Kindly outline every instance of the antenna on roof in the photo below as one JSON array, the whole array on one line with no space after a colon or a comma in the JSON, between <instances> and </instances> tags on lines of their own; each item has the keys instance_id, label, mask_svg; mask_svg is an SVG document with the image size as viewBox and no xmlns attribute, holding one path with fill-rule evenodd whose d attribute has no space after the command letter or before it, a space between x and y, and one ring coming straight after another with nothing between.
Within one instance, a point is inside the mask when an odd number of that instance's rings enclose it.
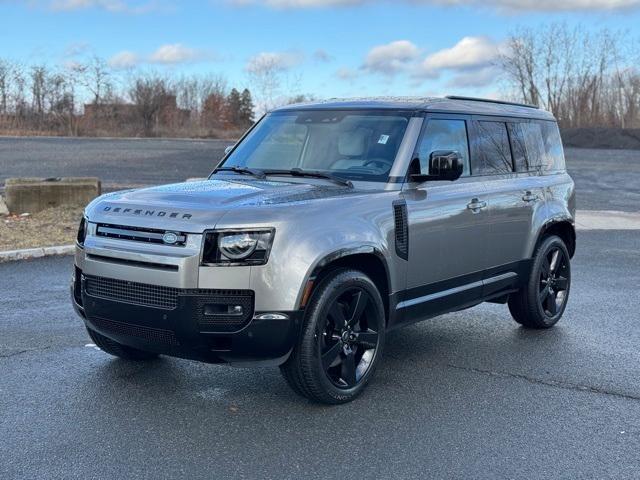
<instances>
[{"instance_id":1,"label":"antenna on roof","mask_svg":"<svg viewBox=\"0 0 640 480\"><path fill-rule=\"evenodd\" d=\"M519 106L522 107L539 109L539 107L535 105L522 103L505 101L501 100L497 100L474 97L458 96L451 95L444 97L451 100L475 101L507 105Z\"/></svg>"}]
</instances>

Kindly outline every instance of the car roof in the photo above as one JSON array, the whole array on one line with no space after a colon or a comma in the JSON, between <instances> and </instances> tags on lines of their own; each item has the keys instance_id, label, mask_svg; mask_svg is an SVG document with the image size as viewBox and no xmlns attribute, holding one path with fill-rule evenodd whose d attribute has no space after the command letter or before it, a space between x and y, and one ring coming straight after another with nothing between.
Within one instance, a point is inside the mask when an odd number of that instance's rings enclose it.
<instances>
[{"instance_id":1,"label":"car roof","mask_svg":"<svg viewBox=\"0 0 640 480\"><path fill-rule=\"evenodd\" d=\"M551 113L533 106L515 103L468 97L372 97L368 98L356 98L330 99L321 101L298 103L274 109L275 112L305 110L330 110L334 109L355 110L409 110L436 113L456 113L470 115L510 116L522 118L528 118L554 121L555 119Z\"/></svg>"}]
</instances>

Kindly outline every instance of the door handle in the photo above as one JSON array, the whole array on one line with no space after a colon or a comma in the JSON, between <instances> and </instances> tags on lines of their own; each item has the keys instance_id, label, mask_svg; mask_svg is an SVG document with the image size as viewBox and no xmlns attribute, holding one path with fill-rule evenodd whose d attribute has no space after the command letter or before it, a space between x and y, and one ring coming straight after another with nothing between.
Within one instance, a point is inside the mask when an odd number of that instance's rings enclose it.
<instances>
[{"instance_id":1,"label":"door handle","mask_svg":"<svg viewBox=\"0 0 640 480\"><path fill-rule=\"evenodd\" d=\"M479 211L487 206L487 202L485 201L481 201L477 198L473 198L470 203L467 204L467 208L471 210L475 213L479 212Z\"/></svg>"},{"instance_id":2,"label":"door handle","mask_svg":"<svg viewBox=\"0 0 640 480\"><path fill-rule=\"evenodd\" d=\"M526 191L522 198L522 200L528 203L529 202L533 202L538 200L539 199L538 195L534 194L530 191Z\"/></svg>"}]
</instances>

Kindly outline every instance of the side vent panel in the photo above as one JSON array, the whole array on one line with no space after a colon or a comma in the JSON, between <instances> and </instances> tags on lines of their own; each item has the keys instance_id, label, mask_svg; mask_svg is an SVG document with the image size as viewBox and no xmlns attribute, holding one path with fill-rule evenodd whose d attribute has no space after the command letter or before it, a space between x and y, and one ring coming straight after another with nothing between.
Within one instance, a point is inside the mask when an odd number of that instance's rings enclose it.
<instances>
[{"instance_id":1,"label":"side vent panel","mask_svg":"<svg viewBox=\"0 0 640 480\"><path fill-rule=\"evenodd\" d=\"M393 202L395 229L395 246L396 254L405 260L408 260L409 237L408 226L408 220L406 202L403 200Z\"/></svg>"}]
</instances>

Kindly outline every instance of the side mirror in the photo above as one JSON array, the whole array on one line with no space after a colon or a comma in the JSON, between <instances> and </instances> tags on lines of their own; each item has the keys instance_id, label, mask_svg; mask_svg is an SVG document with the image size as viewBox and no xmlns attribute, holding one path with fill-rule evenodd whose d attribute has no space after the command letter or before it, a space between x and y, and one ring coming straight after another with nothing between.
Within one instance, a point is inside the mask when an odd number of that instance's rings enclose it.
<instances>
[{"instance_id":1,"label":"side mirror","mask_svg":"<svg viewBox=\"0 0 640 480\"><path fill-rule=\"evenodd\" d=\"M227 146L224 151L225 156L227 155L233 150L234 146L232 145L228 146Z\"/></svg>"},{"instance_id":2,"label":"side mirror","mask_svg":"<svg viewBox=\"0 0 640 480\"><path fill-rule=\"evenodd\" d=\"M463 163L458 151L449 151L439 150L431 152L429 159L429 169L428 174L414 174L410 175L411 180L415 182L434 181L452 181L457 179L463 174Z\"/></svg>"}]
</instances>

